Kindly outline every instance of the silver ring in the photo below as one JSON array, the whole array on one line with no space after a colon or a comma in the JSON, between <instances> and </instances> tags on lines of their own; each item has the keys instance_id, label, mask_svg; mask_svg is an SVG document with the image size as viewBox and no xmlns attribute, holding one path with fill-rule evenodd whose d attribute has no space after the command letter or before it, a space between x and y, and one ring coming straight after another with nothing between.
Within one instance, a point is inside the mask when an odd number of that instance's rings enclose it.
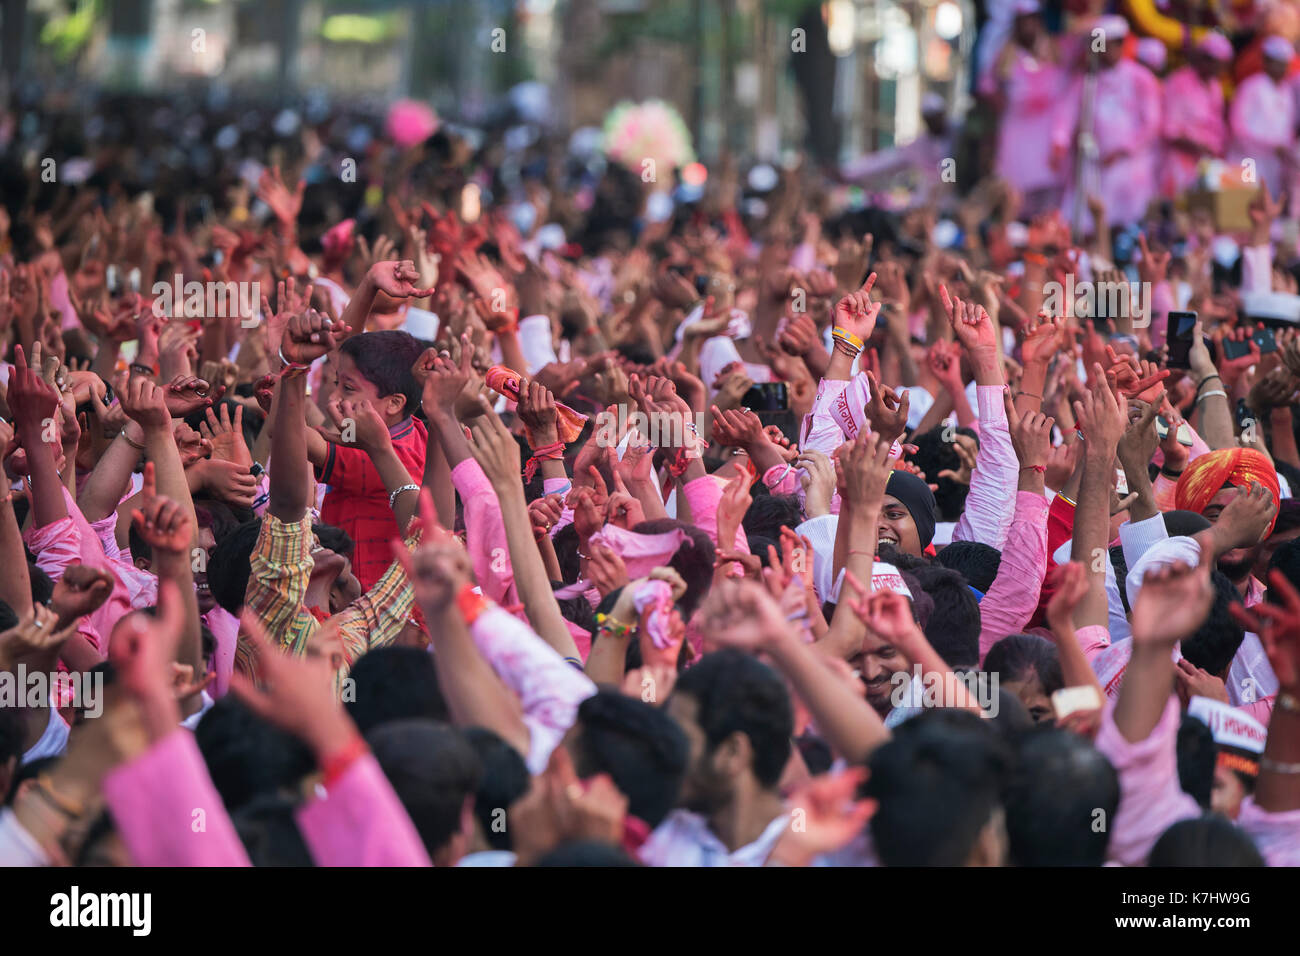
<instances>
[{"instance_id":1,"label":"silver ring","mask_svg":"<svg viewBox=\"0 0 1300 956\"><path fill-rule=\"evenodd\" d=\"M35 620L33 625L37 628L43 628L46 622L42 620Z\"/></svg>"}]
</instances>

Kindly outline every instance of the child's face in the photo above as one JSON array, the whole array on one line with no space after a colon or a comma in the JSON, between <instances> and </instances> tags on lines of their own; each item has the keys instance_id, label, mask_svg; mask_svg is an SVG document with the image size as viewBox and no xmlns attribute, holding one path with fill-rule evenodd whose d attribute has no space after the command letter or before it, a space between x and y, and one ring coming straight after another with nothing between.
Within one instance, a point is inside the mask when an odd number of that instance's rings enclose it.
<instances>
[{"instance_id":1,"label":"child's face","mask_svg":"<svg viewBox=\"0 0 1300 956\"><path fill-rule=\"evenodd\" d=\"M391 426L403 417L403 406L402 397L398 395L381 396L377 387L360 374L352 357L345 353L339 353L336 360L336 375L335 386L331 396L331 401L355 401L366 399Z\"/></svg>"}]
</instances>

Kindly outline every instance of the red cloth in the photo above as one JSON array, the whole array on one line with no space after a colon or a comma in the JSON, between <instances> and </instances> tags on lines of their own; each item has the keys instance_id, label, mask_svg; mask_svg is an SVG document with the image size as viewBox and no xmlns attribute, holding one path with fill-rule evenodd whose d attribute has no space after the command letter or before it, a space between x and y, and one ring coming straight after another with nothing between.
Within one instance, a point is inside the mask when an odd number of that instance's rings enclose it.
<instances>
[{"instance_id":1,"label":"red cloth","mask_svg":"<svg viewBox=\"0 0 1300 956\"><path fill-rule=\"evenodd\" d=\"M317 475L318 480L331 486L321 507L321 520L344 530L355 543L351 566L364 591L369 590L393 562L391 543L400 533L389 503L389 494L368 455L359 448L330 443L325 463ZM391 429L394 451L405 466L413 483L420 483L423 475L428 434L423 423L412 417Z\"/></svg>"},{"instance_id":2,"label":"red cloth","mask_svg":"<svg viewBox=\"0 0 1300 956\"><path fill-rule=\"evenodd\" d=\"M1271 493L1275 506L1280 504L1280 488L1277 474L1267 456L1253 448L1224 448L1199 456L1190 463L1179 478L1175 493L1175 508L1201 514L1217 494L1227 485L1247 488L1252 481L1257 481ZM1269 524L1265 537L1272 532L1273 523Z\"/></svg>"}]
</instances>

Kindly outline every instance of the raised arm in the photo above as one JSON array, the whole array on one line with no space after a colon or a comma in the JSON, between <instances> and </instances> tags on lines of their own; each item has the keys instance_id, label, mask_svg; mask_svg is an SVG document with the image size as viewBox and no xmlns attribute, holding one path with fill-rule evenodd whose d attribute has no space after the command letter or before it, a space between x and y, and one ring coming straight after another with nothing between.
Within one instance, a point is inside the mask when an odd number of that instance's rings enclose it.
<instances>
[{"instance_id":1,"label":"raised arm","mask_svg":"<svg viewBox=\"0 0 1300 956\"><path fill-rule=\"evenodd\" d=\"M579 661L578 649L556 602L544 564L533 537L532 526L519 476L519 449L513 438L491 408L486 398L479 396L481 414L471 425L470 451L490 482L498 502L504 527L514 585L524 606L526 616L536 632L564 658ZM497 564L498 557L493 555L493 565Z\"/></svg>"}]
</instances>

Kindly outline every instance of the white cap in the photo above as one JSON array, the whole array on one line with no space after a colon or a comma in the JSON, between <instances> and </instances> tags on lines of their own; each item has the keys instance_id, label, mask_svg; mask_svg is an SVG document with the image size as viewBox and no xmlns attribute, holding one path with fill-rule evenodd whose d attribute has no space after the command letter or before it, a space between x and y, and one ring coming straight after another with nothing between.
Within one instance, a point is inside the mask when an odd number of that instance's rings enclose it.
<instances>
[{"instance_id":1,"label":"white cap","mask_svg":"<svg viewBox=\"0 0 1300 956\"><path fill-rule=\"evenodd\" d=\"M1295 54L1295 48L1292 42L1281 36L1273 35L1265 39L1261 47L1262 53L1266 58L1289 63Z\"/></svg>"},{"instance_id":2,"label":"white cap","mask_svg":"<svg viewBox=\"0 0 1300 956\"><path fill-rule=\"evenodd\" d=\"M1137 50L1137 59L1153 71L1163 70L1167 61L1167 49L1162 41L1152 37L1147 37L1138 41Z\"/></svg>"},{"instance_id":3,"label":"white cap","mask_svg":"<svg viewBox=\"0 0 1300 956\"><path fill-rule=\"evenodd\" d=\"M1130 33L1128 21L1124 17L1117 15L1105 15L1099 17L1094 21L1092 29L1095 31L1100 30L1105 37L1113 40L1122 39Z\"/></svg>"},{"instance_id":4,"label":"white cap","mask_svg":"<svg viewBox=\"0 0 1300 956\"><path fill-rule=\"evenodd\" d=\"M1188 714L1200 720L1210 728L1216 744L1261 754L1263 753L1267 737L1267 728L1244 711L1218 700L1193 695L1189 701Z\"/></svg>"},{"instance_id":5,"label":"white cap","mask_svg":"<svg viewBox=\"0 0 1300 956\"><path fill-rule=\"evenodd\" d=\"M1172 536L1151 546L1134 564L1128 571L1125 581L1125 589L1130 609L1134 607L1145 576L1148 571L1159 569L1180 561L1193 568L1200 564L1201 552L1199 543L1191 537L1183 536Z\"/></svg>"}]
</instances>

